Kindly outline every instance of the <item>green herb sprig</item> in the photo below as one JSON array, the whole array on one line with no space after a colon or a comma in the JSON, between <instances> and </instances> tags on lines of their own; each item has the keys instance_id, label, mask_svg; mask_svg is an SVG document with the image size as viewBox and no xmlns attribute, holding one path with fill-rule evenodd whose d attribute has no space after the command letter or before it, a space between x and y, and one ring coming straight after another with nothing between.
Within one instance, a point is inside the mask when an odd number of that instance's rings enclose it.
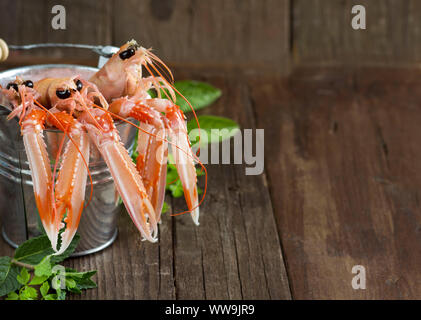
<instances>
[{"instance_id":1,"label":"green herb sprig","mask_svg":"<svg viewBox=\"0 0 421 320\"><path fill-rule=\"evenodd\" d=\"M79 272L70 268L66 268L58 263L70 256L75 250L80 239L80 235L75 235L71 243L64 253L55 256L48 237L44 235L27 240L16 249L13 257L0 257L0 297L6 296L6 300L64 300L68 293L79 294L84 290L98 287L91 278L97 271Z\"/></svg>"}]
</instances>

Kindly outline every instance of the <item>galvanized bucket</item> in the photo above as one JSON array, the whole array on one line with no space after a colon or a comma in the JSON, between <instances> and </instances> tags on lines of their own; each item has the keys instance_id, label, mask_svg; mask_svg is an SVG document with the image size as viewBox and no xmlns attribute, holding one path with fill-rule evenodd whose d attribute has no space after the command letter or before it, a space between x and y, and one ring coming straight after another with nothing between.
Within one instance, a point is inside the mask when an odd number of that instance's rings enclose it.
<instances>
[{"instance_id":1,"label":"galvanized bucket","mask_svg":"<svg viewBox=\"0 0 421 320\"><path fill-rule=\"evenodd\" d=\"M27 239L42 234L42 228L35 202L30 171L17 119L6 120L8 111L0 106L0 214L3 238L12 246L16 247ZM91 203L83 210L78 231L81 237L78 247L73 256L81 256L102 250L111 244L117 236L117 217L122 208L113 180L105 163L102 159L96 147L92 146L90 156L89 167L93 181L93 197ZM3 87L18 76L34 81L47 77L62 77L78 75L86 79L99 69L84 66L70 65L38 65L13 69L0 73L0 83ZM128 150L132 150L137 129L126 123L122 122L116 124L122 141ZM44 134L48 152L53 163L58 144L64 134L56 130L46 130ZM89 199L91 185L88 179L86 190L85 204Z\"/></svg>"}]
</instances>

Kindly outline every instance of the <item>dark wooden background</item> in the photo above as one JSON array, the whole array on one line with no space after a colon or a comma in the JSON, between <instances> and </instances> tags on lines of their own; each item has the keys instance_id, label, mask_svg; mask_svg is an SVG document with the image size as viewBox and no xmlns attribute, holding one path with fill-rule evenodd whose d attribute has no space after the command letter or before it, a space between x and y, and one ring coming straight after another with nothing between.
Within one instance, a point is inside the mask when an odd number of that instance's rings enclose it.
<instances>
[{"instance_id":1,"label":"dark wooden background","mask_svg":"<svg viewBox=\"0 0 421 320\"><path fill-rule=\"evenodd\" d=\"M0 0L0 36L11 44L42 42L68 42L118 45L134 37L144 46L154 48L156 53L173 68L177 79L193 78L207 81L223 89L223 96L209 113L233 117L244 128L265 128L265 175L245 178L241 166L210 166L210 201L205 204L202 226L196 230L184 219L165 218L159 246L138 243L136 232L126 216L121 218L119 240L111 248L91 257L71 260L70 264L79 268L98 268L99 289L84 294L82 298L161 298L388 299L421 298L421 224L420 195L421 81L421 2L417 0L194 0L59 1L67 8L67 30L54 31L50 26L51 8L58 1ZM95 56L82 51L52 50L29 54L13 53L6 66L58 61L94 64ZM354 4L363 4L367 11L367 29L356 31L351 28L351 9ZM367 290L354 290L351 286L353 265L364 265L367 271ZM181 201L170 201L174 211L183 206ZM0 250L9 251L4 244L0 244ZM121 284L132 281L133 286Z\"/></svg>"},{"instance_id":2,"label":"dark wooden background","mask_svg":"<svg viewBox=\"0 0 421 320\"><path fill-rule=\"evenodd\" d=\"M67 10L67 30L53 30L51 26L51 7L59 3L52 0L0 0L0 25L1 35L9 44L23 44L35 42L67 42L120 45L133 37L146 47L153 47L160 56L172 66L178 65L205 68L225 68L248 73L279 73L285 75L298 66L326 66L339 65L362 66L416 66L421 60L421 3L416 0L217 0L208 1L188 0L128 0L124 1L64 0L60 2ZM356 4L365 5L367 12L367 30L357 32L351 28L351 7ZM69 51L49 51L49 59L66 57L71 59L86 58L86 51Z\"/></svg>"}]
</instances>

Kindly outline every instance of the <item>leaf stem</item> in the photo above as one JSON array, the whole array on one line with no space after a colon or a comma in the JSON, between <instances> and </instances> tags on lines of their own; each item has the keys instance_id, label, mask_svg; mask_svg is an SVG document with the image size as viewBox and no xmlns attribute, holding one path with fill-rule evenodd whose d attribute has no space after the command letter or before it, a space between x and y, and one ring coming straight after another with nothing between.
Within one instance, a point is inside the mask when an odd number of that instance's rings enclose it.
<instances>
[{"instance_id":1,"label":"leaf stem","mask_svg":"<svg viewBox=\"0 0 421 320\"><path fill-rule=\"evenodd\" d=\"M12 263L18 266L24 267L30 270L34 270L36 268L32 265L28 264L18 261L14 259L12 259Z\"/></svg>"}]
</instances>

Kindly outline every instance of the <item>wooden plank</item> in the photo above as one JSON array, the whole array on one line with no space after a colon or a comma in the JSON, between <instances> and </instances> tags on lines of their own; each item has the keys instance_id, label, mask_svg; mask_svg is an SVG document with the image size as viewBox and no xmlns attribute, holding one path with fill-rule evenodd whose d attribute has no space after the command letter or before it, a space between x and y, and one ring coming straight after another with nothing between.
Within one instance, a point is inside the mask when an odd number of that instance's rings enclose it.
<instances>
[{"instance_id":1,"label":"wooden plank","mask_svg":"<svg viewBox=\"0 0 421 320\"><path fill-rule=\"evenodd\" d=\"M173 65L191 66L228 67L244 72L257 72L261 69L270 72L286 73L288 66L289 24L289 2L285 0L218 0L210 2L206 1L173 0L159 1L142 1L130 0L122 2L115 2L114 11L114 44L119 45L133 38L138 40L144 47L153 47L158 55L165 61Z\"/></svg>"},{"instance_id":2,"label":"wooden plank","mask_svg":"<svg viewBox=\"0 0 421 320\"><path fill-rule=\"evenodd\" d=\"M293 299L387 299L416 298L421 292L419 277L415 269L421 258L417 252L420 212L418 200L420 181L418 166L421 151L416 142L421 134L419 127L419 72L400 72L365 69L355 77L346 71L310 71L298 72L287 81L275 83L252 82L252 94L256 103L258 126L268 128L273 143L267 145L266 154L272 154L271 160L266 161L271 193L288 270ZM356 265L365 266L367 274L367 290L354 290L351 285L353 276L351 268ZM402 85L397 79L406 79Z\"/></svg>"},{"instance_id":3,"label":"wooden plank","mask_svg":"<svg viewBox=\"0 0 421 320\"><path fill-rule=\"evenodd\" d=\"M1 37L9 44L24 44L52 42L71 43L100 44L110 44L112 31L112 0L107 0L99 2L94 0L83 1L81 0L74 1L66 0L60 2L66 9L66 30L53 30L51 23L54 16L51 12L52 7L58 3L52 0L30 1L21 0L12 2L1 0L0 7L0 17L3 33ZM87 59L97 58L97 55L89 50L73 49L66 48L64 49L42 49L32 50L28 52L16 51L11 52L11 59L21 59L26 57L33 58L48 56L50 60L59 59L65 57L73 60L82 58Z\"/></svg>"},{"instance_id":4,"label":"wooden plank","mask_svg":"<svg viewBox=\"0 0 421 320\"><path fill-rule=\"evenodd\" d=\"M305 0L294 0L293 5L293 58L294 64L302 66L315 65L362 65L366 66L373 65L413 65L419 62L421 58L420 52L421 18L421 3L416 0L400 1L366 0L357 1L353 0L337 1ZM354 30L351 26L351 8L355 5L363 5L366 9L366 30Z\"/></svg>"},{"instance_id":5,"label":"wooden plank","mask_svg":"<svg viewBox=\"0 0 421 320\"><path fill-rule=\"evenodd\" d=\"M160 234L159 243L152 244L141 240L140 234L129 218L127 212L123 210L120 217L118 238L113 245L101 252L87 256L70 259L65 264L69 266L81 270L98 269L96 280L99 288L83 292L81 296L73 296L74 299L171 299L175 297L173 270L172 235L172 223L170 215L164 215L162 224L160 226Z\"/></svg>"},{"instance_id":6,"label":"wooden plank","mask_svg":"<svg viewBox=\"0 0 421 320\"><path fill-rule=\"evenodd\" d=\"M175 232L175 261L177 298L184 299L204 298L209 299L227 298L232 299L290 299L290 293L279 243L264 175L256 176L245 176L245 165L208 165L209 175L209 191L202 209L201 224L195 231L191 229L190 217L176 217ZM212 77L209 81L223 90L223 96L215 105L201 112L216 115L223 115L234 119L240 123L242 128L255 128L253 110L246 85L238 79L226 80ZM182 211L184 207L176 207L176 212Z\"/></svg>"}]
</instances>

